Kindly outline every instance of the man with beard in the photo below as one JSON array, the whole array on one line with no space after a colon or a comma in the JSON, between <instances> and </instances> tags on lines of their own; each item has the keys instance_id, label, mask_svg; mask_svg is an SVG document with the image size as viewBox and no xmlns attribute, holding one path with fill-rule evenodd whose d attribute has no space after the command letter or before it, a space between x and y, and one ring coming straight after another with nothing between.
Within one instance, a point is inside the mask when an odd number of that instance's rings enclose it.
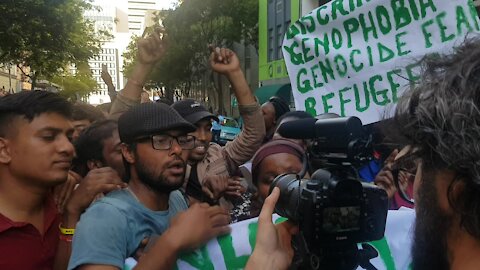
<instances>
[{"instance_id":1,"label":"man with beard","mask_svg":"<svg viewBox=\"0 0 480 270\"><path fill-rule=\"evenodd\" d=\"M121 116L118 123L126 172L129 179L129 188L113 192L96 202L83 214L78 224L73 243L73 249L69 269L122 269L126 258L134 256L141 246L144 239L159 237L140 259L135 269L172 269L179 253L183 251L193 249L214 237L228 232L229 215L219 207L211 207L205 204L197 204L189 209L183 196L177 189L182 187L188 151L195 146L195 137L186 134L196 129L167 105L160 103L145 103L132 108Z\"/></svg>"},{"instance_id":2,"label":"man with beard","mask_svg":"<svg viewBox=\"0 0 480 270\"><path fill-rule=\"evenodd\" d=\"M405 145L410 145L414 151L401 158L416 158L417 168L414 184L414 192L416 219L412 251L412 268L416 270L442 270L446 269L459 270L479 269L480 263L480 148L478 142L480 134L480 38L467 40L450 55L436 55L426 56L422 62L424 71L419 83L403 95L397 106L394 119L395 125L390 135L398 135L396 141ZM286 269L288 262L283 259L288 250L276 237L263 237L257 240L257 245L246 269ZM279 233L268 220L260 220L258 234L268 231ZM268 203L270 212L279 196L277 191Z\"/></svg>"},{"instance_id":3,"label":"man with beard","mask_svg":"<svg viewBox=\"0 0 480 270\"><path fill-rule=\"evenodd\" d=\"M424 73L418 84L404 95L397 106L394 120L397 130L391 133L400 135L397 141L405 145L411 145L414 150L410 155L402 158L415 158L418 163L414 186L415 211L417 215L412 250L413 269L460 269L479 269L480 261L480 148L478 142L480 131L480 39L476 38L467 40L450 55L434 55L425 57L423 63Z\"/></svg>"}]
</instances>

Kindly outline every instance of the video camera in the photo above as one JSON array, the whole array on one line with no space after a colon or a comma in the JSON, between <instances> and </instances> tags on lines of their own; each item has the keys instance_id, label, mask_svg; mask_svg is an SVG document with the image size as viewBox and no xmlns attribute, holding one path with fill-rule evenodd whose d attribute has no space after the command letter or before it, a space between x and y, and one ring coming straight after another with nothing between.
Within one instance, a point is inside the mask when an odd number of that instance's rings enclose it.
<instances>
[{"instance_id":1,"label":"video camera","mask_svg":"<svg viewBox=\"0 0 480 270\"><path fill-rule=\"evenodd\" d=\"M355 269L360 266L366 269L375 269L369 260L379 255L375 249L364 242L378 240L383 238L388 207L388 198L385 191L373 185L360 181L356 168L371 160L373 151L371 137L365 134L361 120L355 117L316 120L318 119L304 119L285 123L281 125L278 131L284 137L296 139L309 139L308 155L309 163L314 164L316 171L312 174L310 180L302 179L299 175L289 174L279 175L271 184L270 193L276 186L280 188L281 194L275 209L278 214L287 218L299 225L300 233L294 243L295 254L294 265L302 269L323 269L348 270ZM358 249L358 243L362 243L362 249Z\"/></svg>"}]
</instances>

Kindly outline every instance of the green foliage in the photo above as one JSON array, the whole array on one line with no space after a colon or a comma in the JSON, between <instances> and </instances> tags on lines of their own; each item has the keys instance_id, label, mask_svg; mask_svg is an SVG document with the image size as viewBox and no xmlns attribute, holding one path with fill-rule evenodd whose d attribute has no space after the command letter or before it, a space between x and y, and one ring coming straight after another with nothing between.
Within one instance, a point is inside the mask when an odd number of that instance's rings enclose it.
<instances>
[{"instance_id":1,"label":"green foliage","mask_svg":"<svg viewBox=\"0 0 480 270\"><path fill-rule=\"evenodd\" d=\"M153 28L164 28L168 45L168 50L153 70L151 78L157 86L165 86L170 93L166 96L172 96L171 89L179 89L188 92L193 82L203 79L209 70L208 63L209 52L208 44L231 47L233 43L242 41L249 45L253 45L258 48L258 0L183 0L175 10L167 10L158 12L157 17L158 24L147 31L153 31ZM124 66L124 71L128 75L132 68L135 61L136 51L136 42L139 37L134 37L130 43L127 52L123 55L125 59Z\"/></svg>"},{"instance_id":2,"label":"green foliage","mask_svg":"<svg viewBox=\"0 0 480 270\"><path fill-rule=\"evenodd\" d=\"M101 38L95 34L93 24L83 18L84 11L91 9L90 0L6 0L0 2L0 37L0 63L8 63L15 64L21 67L30 67L30 76L33 82L40 77L49 79L65 71L69 64L84 62L99 52Z\"/></svg>"},{"instance_id":3,"label":"green foliage","mask_svg":"<svg viewBox=\"0 0 480 270\"><path fill-rule=\"evenodd\" d=\"M91 76L78 74L74 76L69 74L64 76L56 76L51 79L51 81L61 86L63 91L60 91L60 94L68 99L72 100L76 100L87 96L98 87L97 83Z\"/></svg>"},{"instance_id":4,"label":"green foliage","mask_svg":"<svg viewBox=\"0 0 480 270\"><path fill-rule=\"evenodd\" d=\"M84 62L76 65L77 73L73 75L67 72L55 76L51 78L51 81L61 86L62 90L60 94L68 99L73 100L77 100L88 96L92 92L98 89L98 85L96 80L93 77L89 67L88 63Z\"/></svg>"},{"instance_id":5,"label":"green foliage","mask_svg":"<svg viewBox=\"0 0 480 270\"><path fill-rule=\"evenodd\" d=\"M138 41L140 37L133 35L125 51L122 55L124 60L123 63L123 70L125 77L129 77L132 71L133 67L135 63L137 51L137 41Z\"/></svg>"}]
</instances>

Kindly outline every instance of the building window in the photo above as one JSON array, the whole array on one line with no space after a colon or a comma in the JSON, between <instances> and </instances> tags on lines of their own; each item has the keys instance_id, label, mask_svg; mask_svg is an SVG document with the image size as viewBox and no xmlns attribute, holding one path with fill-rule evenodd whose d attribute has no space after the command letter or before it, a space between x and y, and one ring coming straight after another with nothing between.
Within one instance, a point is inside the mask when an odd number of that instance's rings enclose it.
<instances>
[{"instance_id":1,"label":"building window","mask_svg":"<svg viewBox=\"0 0 480 270\"><path fill-rule=\"evenodd\" d=\"M268 34L268 61L272 61L275 60L274 57L274 42L273 37L274 39L274 34L273 29L269 29Z\"/></svg>"},{"instance_id":2,"label":"building window","mask_svg":"<svg viewBox=\"0 0 480 270\"><path fill-rule=\"evenodd\" d=\"M269 62L277 60L283 59L282 47L284 36L287 30L291 20L291 0L270 0L267 4L267 27L268 31L267 46L267 58Z\"/></svg>"},{"instance_id":3,"label":"building window","mask_svg":"<svg viewBox=\"0 0 480 270\"><path fill-rule=\"evenodd\" d=\"M283 24L279 25L277 25L277 44L276 59L282 59L283 57L282 49L283 37Z\"/></svg>"}]
</instances>

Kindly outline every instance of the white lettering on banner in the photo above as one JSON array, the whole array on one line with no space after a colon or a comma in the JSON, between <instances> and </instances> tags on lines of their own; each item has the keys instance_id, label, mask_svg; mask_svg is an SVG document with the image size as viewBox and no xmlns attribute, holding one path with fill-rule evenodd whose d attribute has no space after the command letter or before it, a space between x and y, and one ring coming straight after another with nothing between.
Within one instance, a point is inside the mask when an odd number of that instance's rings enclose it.
<instances>
[{"instance_id":1,"label":"white lettering on banner","mask_svg":"<svg viewBox=\"0 0 480 270\"><path fill-rule=\"evenodd\" d=\"M479 18L471 1L465 0L448 1L442 0L334 0L304 16L290 26L284 38L283 51L297 110L304 110L314 115L331 112L337 113L343 116L358 116L365 125L382 119L385 108L393 108L405 89L419 79L417 62L426 54L450 52L455 45L459 45L468 33L478 33L480 29Z\"/></svg>"}]
</instances>

